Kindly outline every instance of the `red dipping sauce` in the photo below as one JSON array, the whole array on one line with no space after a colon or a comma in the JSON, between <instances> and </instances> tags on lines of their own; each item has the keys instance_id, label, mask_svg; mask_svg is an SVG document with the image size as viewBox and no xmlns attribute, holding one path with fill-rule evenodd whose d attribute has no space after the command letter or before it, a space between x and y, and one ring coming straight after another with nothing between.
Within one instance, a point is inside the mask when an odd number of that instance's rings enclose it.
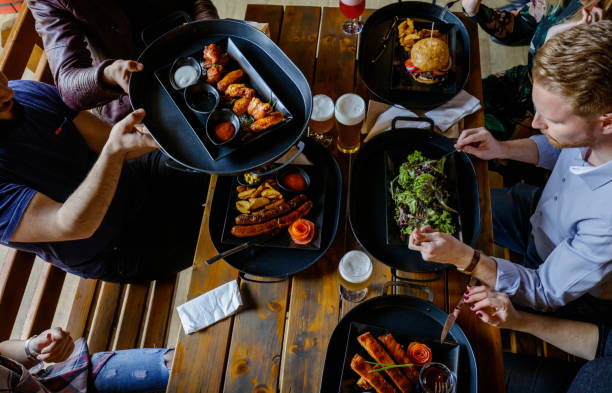
<instances>
[{"instance_id":1,"label":"red dipping sauce","mask_svg":"<svg viewBox=\"0 0 612 393\"><path fill-rule=\"evenodd\" d=\"M303 176L297 173L289 173L283 177L282 181L284 186L289 189L295 191L302 191L306 189L307 185L306 181Z\"/></svg>"}]
</instances>

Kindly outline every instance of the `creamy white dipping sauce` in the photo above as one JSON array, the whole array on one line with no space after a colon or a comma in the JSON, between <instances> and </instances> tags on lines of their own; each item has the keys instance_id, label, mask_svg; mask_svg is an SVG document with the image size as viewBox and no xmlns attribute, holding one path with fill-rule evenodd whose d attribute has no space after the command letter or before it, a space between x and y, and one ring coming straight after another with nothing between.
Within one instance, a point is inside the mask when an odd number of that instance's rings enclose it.
<instances>
[{"instance_id":1,"label":"creamy white dipping sauce","mask_svg":"<svg viewBox=\"0 0 612 393\"><path fill-rule=\"evenodd\" d=\"M174 76L174 80L176 85L180 88L184 88L191 85L196 81L197 77L197 70L192 67L193 66L185 65L180 67L175 71Z\"/></svg>"}]
</instances>

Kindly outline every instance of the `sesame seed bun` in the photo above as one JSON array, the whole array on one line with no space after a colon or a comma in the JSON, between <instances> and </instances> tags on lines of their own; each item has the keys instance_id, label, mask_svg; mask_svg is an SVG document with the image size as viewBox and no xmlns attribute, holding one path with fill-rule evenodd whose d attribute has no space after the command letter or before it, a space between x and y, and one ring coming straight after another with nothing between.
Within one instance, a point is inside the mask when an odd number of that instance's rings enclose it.
<instances>
[{"instance_id":1,"label":"sesame seed bun","mask_svg":"<svg viewBox=\"0 0 612 393\"><path fill-rule=\"evenodd\" d=\"M436 71L446 68L449 62L449 52L448 45L443 40L436 38L425 38L415 43L411 50L411 54L410 54L412 63L422 71Z\"/></svg>"}]
</instances>

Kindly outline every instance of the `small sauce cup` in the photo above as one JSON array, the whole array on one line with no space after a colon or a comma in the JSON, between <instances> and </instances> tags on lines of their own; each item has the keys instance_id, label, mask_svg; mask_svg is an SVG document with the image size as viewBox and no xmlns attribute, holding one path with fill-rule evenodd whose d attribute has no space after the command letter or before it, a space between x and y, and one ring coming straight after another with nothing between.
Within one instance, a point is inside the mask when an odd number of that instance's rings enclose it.
<instances>
[{"instance_id":1,"label":"small sauce cup","mask_svg":"<svg viewBox=\"0 0 612 393\"><path fill-rule=\"evenodd\" d=\"M240 128L240 122L238 116L234 114L232 110L224 108L224 109L217 110L211 113L206 122L206 132L207 136L212 143L218 146L224 145L234 140L238 133ZM234 131L232 137L224 141L220 141L216 136L215 131L216 125L227 122L231 123L234 127Z\"/></svg>"},{"instance_id":2,"label":"small sauce cup","mask_svg":"<svg viewBox=\"0 0 612 393\"><path fill-rule=\"evenodd\" d=\"M456 382L456 376L448 367L441 363L435 362L431 362L424 365L421 369L419 375L419 384L423 393L450 393L454 390ZM437 385L439 389L435 389Z\"/></svg>"},{"instance_id":3,"label":"small sauce cup","mask_svg":"<svg viewBox=\"0 0 612 393\"><path fill-rule=\"evenodd\" d=\"M294 166L289 166L284 168L278 173L276 177L276 181L281 189L286 192L293 193L302 193L308 190L310 183L310 178L306 171L300 167ZM296 188L295 186L300 184L293 180L299 180L298 176L303 179L302 188Z\"/></svg>"},{"instance_id":4,"label":"small sauce cup","mask_svg":"<svg viewBox=\"0 0 612 393\"><path fill-rule=\"evenodd\" d=\"M204 114L208 114L214 111L219 103L220 99L219 93L215 87L201 80L200 80L195 84L187 87L184 91L184 98L189 108L198 113Z\"/></svg>"},{"instance_id":5,"label":"small sauce cup","mask_svg":"<svg viewBox=\"0 0 612 393\"><path fill-rule=\"evenodd\" d=\"M190 57L178 57L173 63L170 70L170 75L169 79L171 84L175 90L181 90L185 88L198 82L202 74L202 68L198 62L194 58ZM192 68L194 72L191 78L184 85L180 84L176 74L179 69L182 70L178 73L183 73L185 69L181 67L188 67Z\"/></svg>"}]
</instances>

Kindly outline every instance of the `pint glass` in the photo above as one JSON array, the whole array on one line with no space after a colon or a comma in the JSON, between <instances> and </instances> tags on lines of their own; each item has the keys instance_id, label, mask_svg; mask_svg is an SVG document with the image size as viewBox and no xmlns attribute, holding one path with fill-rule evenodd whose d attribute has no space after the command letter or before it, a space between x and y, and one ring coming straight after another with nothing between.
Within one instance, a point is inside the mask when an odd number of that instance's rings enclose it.
<instances>
[{"instance_id":1,"label":"pint glass","mask_svg":"<svg viewBox=\"0 0 612 393\"><path fill-rule=\"evenodd\" d=\"M344 153L354 153L360 148L360 134L361 126L365 116L365 102L361 97L355 94L349 93L341 96L336 102L335 111L335 115L338 127L338 137L337 146L340 151Z\"/></svg>"},{"instance_id":2,"label":"pint glass","mask_svg":"<svg viewBox=\"0 0 612 393\"><path fill-rule=\"evenodd\" d=\"M353 250L346 253L341 260L338 267L339 277L339 292L344 299L353 302L360 302L366 297L373 270L372 262L367 254L358 250Z\"/></svg>"},{"instance_id":3,"label":"pint glass","mask_svg":"<svg viewBox=\"0 0 612 393\"><path fill-rule=\"evenodd\" d=\"M333 100L325 94L318 94L313 97L313 106L311 118L309 124L311 130L319 134L325 134L332 130L334 123L334 111L335 109Z\"/></svg>"}]
</instances>

